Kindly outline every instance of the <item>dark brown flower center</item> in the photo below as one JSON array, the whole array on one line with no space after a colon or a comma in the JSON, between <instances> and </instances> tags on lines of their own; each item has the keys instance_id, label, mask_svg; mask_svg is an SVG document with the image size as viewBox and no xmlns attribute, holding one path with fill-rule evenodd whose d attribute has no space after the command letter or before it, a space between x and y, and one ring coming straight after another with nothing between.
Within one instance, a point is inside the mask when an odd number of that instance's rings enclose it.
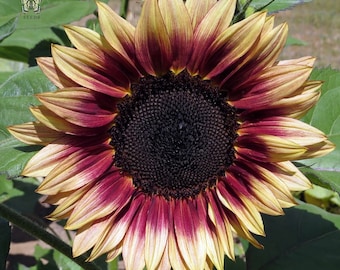
<instances>
[{"instance_id":1,"label":"dark brown flower center","mask_svg":"<svg viewBox=\"0 0 340 270\"><path fill-rule=\"evenodd\" d=\"M192 77L185 71L176 76L171 73L161 77L146 76L137 83L132 85L132 95L124 99L118 106L118 113L114 126L110 131L112 139L111 143L115 150L114 162L116 166L121 168L123 172L131 176L134 184L137 188L150 195L157 194L169 198L184 198L193 197L215 184L218 177L224 175L225 170L231 165L234 159L234 149L233 144L237 136L236 132L237 128L235 109L226 103L225 98L215 87L197 77Z\"/></svg>"}]
</instances>

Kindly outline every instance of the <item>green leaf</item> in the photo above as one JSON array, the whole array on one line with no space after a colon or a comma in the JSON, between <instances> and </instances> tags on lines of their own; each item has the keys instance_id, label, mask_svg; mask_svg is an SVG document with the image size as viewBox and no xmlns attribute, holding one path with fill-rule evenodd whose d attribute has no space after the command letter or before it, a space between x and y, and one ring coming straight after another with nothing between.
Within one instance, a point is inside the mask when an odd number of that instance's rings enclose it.
<instances>
[{"instance_id":1,"label":"green leaf","mask_svg":"<svg viewBox=\"0 0 340 270\"><path fill-rule=\"evenodd\" d=\"M13 33L16 27L18 19L19 18L15 17L11 19L6 23L0 26L0 42Z\"/></svg>"},{"instance_id":2,"label":"green leaf","mask_svg":"<svg viewBox=\"0 0 340 270\"><path fill-rule=\"evenodd\" d=\"M299 4L310 2L313 0L274 0L272 3L265 8L269 12L276 12L278 11L287 9ZM267 5L267 4L271 2L271 0L253 0L250 6L254 7L255 9L259 9Z\"/></svg>"},{"instance_id":3,"label":"green leaf","mask_svg":"<svg viewBox=\"0 0 340 270\"><path fill-rule=\"evenodd\" d=\"M26 63L28 59L29 53L29 49L22 47L16 46L9 45L11 46L0 46L0 58L17 61L24 62ZM19 44L21 43L16 43Z\"/></svg>"},{"instance_id":4,"label":"green leaf","mask_svg":"<svg viewBox=\"0 0 340 270\"><path fill-rule=\"evenodd\" d=\"M307 190L303 193L304 197L304 201L307 203L315 205L326 210L331 208L330 207L332 198L340 196L337 193L326 188L321 187L317 185L313 185L312 189Z\"/></svg>"},{"instance_id":5,"label":"green leaf","mask_svg":"<svg viewBox=\"0 0 340 270\"><path fill-rule=\"evenodd\" d=\"M28 146L20 142L11 136L7 130L7 126L31 121L35 120L29 111L29 106L33 104L38 104L38 102L34 96L34 94L42 92L50 91L55 89L55 87L36 66L34 67L18 73L12 76L0 86L0 153L0 182L5 179L18 177L23 168L26 163L39 148L36 146Z\"/></svg>"},{"instance_id":6,"label":"green leaf","mask_svg":"<svg viewBox=\"0 0 340 270\"><path fill-rule=\"evenodd\" d=\"M325 82L322 87L322 94L320 99L314 108L308 112L308 114L301 120L323 131L335 145L340 146L340 108L339 104L340 98L340 72L328 68L324 69L316 70L312 73L311 80L321 80ZM340 193L340 147L337 147L333 152L323 157L299 161L303 166L302 171L306 173L309 178L317 184L322 184L322 186L330 187L334 190Z\"/></svg>"},{"instance_id":7,"label":"green leaf","mask_svg":"<svg viewBox=\"0 0 340 270\"><path fill-rule=\"evenodd\" d=\"M5 72L0 72L0 85L10 77L16 73L16 72L7 71Z\"/></svg>"},{"instance_id":8,"label":"green leaf","mask_svg":"<svg viewBox=\"0 0 340 270\"><path fill-rule=\"evenodd\" d=\"M303 41L290 36L288 36L286 42L285 46L305 46L309 44Z\"/></svg>"},{"instance_id":9,"label":"green leaf","mask_svg":"<svg viewBox=\"0 0 340 270\"><path fill-rule=\"evenodd\" d=\"M82 270L82 268L77 264L69 258L56 250L54 250L53 254L53 258L57 265L58 265L58 269L67 269L78 270Z\"/></svg>"},{"instance_id":10,"label":"green leaf","mask_svg":"<svg viewBox=\"0 0 340 270\"><path fill-rule=\"evenodd\" d=\"M95 1L91 0L44 0L40 2L41 10L39 14L35 14L31 9L27 14L22 12L21 0L12 1L4 0L0 0L0 4L1 8L0 13L0 24L2 24L10 19L19 15L19 19L17 29L39 28L55 26L56 25L60 25L76 21L87 15L92 13L96 8Z\"/></svg>"},{"instance_id":11,"label":"green leaf","mask_svg":"<svg viewBox=\"0 0 340 270\"><path fill-rule=\"evenodd\" d=\"M52 249L44 248L38 245L36 245L35 248L34 256L37 262L36 268L33 270L49 270L68 269L66 268L59 268L53 258L53 253L54 251Z\"/></svg>"},{"instance_id":12,"label":"green leaf","mask_svg":"<svg viewBox=\"0 0 340 270\"><path fill-rule=\"evenodd\" d=\"M8 256L10 244L11 234L11 229L9 225L8 221L4 220L5 219L0 218L0 263L0 269L5 269L6 267L7 256Z\"/></svg>"},{"instance_id":13,"label":"green leaf","mask_svg":"<svg viewBox=\"0 0 340 270\"><path fill-rule=\"evenodd\" d=\"M45 0L41 1L41 11L38 15L31 11L23 14L20 0L12 1L10 5L8 0L0 0L0 24L4 24L14 17L18 17L18 21L16 25L16 31L2 42L0 48L0 57L17 61L28 62L28 51L34 48L37 44L43 40L47 40L53 43L63 44L68 45L60 34L53 29L54 26L59 27L62 25L76 21L94 12L96 8L95 0ZM21 49L18 49L18 45L20 45ZM5 46L5 50L1 48Z\"/></svg>"},{"instance_id":14,"label":"green leaf","mask_svg":"<svg viewBox=\"0 0 340 270\"><path fill-rule=\"evenodd\" d=\"M266 238L258 237L258 239L264 246L263 250L250 246L246 254L247 270L283 270L300 269L317 270L321 269L334 270L339 269L340 261L339 251L340 243L340 216L329 213L315 206L306 204L303 204L293 208L285 210L285 215L279 217L263 216L266 229Z\"/></svg>"},{"instance_id":15,"label":"green leaf","mask_svg":"<svg viewBox=\"0 0 340 270\"><path fill-rule=\"evenodd\" d=\"M17 189L13 187L13 182L6 179L6 175L2 175L1 177L0 175L0 203L2 203L7 200L11 199L11 198L23 195L23 191Z\"/></svg>"}]
</instances>

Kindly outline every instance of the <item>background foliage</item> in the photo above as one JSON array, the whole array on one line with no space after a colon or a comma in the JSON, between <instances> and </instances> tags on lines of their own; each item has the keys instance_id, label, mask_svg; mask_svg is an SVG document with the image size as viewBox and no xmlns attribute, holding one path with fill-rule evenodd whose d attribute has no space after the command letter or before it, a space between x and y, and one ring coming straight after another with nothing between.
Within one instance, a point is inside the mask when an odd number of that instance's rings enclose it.
<instances>
[{"instance_id":1,"label":"background foliage","mask_svg":"<svg viewBox=\"0 0 340 270\"><path fill-rule=\"evenodd\" d=\"M49 231L69 242L71 237L61 230L59 224L51 224L42 218L51 210L38 203L40 197L34 192L39 180L19 177L24 165L38 149L38 147L26 146L9 135L6 126L34 120L28 109L31 104L38 104L33 94L55 90L55 86L45 77L36 65L35 56L50 56L50 43L56 43L71 46L61 25L78 21L88 15L95 13L96 6L93 0L42 0L41 11L38 15L31 11L27 14L22 13L20 0L12 1L0 0L0 164L0 202L26 215L30 215ZM296 163L314 184L316 188L301 194L296 194L297 198L303 200L299 206L285 210L286 215L279 217L264 216L267 237L257 239L265 246L265 250L258 250L243 240L237 246L237 257L235 263L226 258L226 269L232 270L241 269L257 270L314 269L338 270L340 263L340 201L339 197L340 187L340 147L325 157L310 160L303 160ZM330 68L323 68L312 71L311 79L324 81L321 98L317 104L302 120L325 132L333 143L340 146L340 72ZM36 259L25 265L13 255L8 256L10 247L15 241L17 230L10 227L8 221L0 218L0 269L5 269L6 261L12 261L8 269L29 270L81 269L77 264L59 252L47 246L36 246L31 255ZM239 0L237 15L238 20L259 9L265 7L271 12L277 12L311 0L255 0L251 1ZM98 22L95 15L81 21L88 27L98 30ZM100 258L97 262L100 269L118 269L117 261L107 265ZM309 45L291 36L286 45ZM120 14L126 14L123 9Z\"/></svg>"}]
</instances>

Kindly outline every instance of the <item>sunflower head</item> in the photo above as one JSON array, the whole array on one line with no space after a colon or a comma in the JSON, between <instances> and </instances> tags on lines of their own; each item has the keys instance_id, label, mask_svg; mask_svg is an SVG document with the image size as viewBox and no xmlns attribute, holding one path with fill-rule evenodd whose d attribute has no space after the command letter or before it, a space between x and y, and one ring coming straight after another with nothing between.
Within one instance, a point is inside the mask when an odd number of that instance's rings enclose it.
<instances>
[{"instance_id":1,"label":"sunflower head","mask_svg":"<svg viewBox=\"0 0 340 270\"><path fill-rule=\"evenodd\" d=\"M257 12L235 24L231 24L235 10L236 0L183 1L179 0L145 0L136 28L120 17L102 2L97 2L102 35L88 29L74 26L66 26L65 30L75 48L52 45L52 58L38 58L39 67L59 89L55 91L36 95L41 104L30 109L37 121L9 127L9 131L22 142L44 146L28 163L22 173L26 176L44 178L37 191L48 196L45 201L58 206L49 217L54 220L67 218L66 229L77 230L73 247L74 257L91 250L90 261L105 253L110 261L122 253L126 269L199 269L215 267L223 270L224 255L234 258L233 238L236 234L261 247L252 234L265 235L261 214L283 215L283 208L296 205L290 191L306 190L312 185L291 161L325 155L335 147L322 132L298 120L318 101L321 81L308 81L314 60L310 57L284 61L277 60L284 45L287 33L287 24L274 26L274 17L267 17L266 12Z\"/></svg>"}]
</instances>

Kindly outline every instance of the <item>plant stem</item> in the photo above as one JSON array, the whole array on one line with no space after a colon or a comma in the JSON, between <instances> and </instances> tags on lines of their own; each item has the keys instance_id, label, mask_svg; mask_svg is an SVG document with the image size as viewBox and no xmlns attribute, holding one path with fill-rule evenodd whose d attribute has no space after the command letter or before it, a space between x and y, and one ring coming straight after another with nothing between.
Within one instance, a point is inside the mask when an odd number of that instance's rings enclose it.
<instances>
[{"instance_id":1,"label":"plant stem","mask_svg":"<svg viewBox=\"0 0 340 270\"><path fill-rule=\"evenodd\" d=\"M127 15L128 6L129 2L129 0L121 0L120 11L119 13L121 14L119 15L125 19Z\"/></svg>"},{"instance_id":2,"label":"plant stem","mask_svg":"<svg viewBox=\"0 0 340 270\"><path fill-rule=\"evenodd\" d=\"M6 219L13 224L34 237L43 241L69 258L80 266L85 270L101 270L98 266L93 263L86 262L86 256L82 255L73 259L71 247L64 242L60 239L48 232L42 227L28 218L22 215L13 209L9 207L2 203L0 205L0 216Z\"/></svg>"}]
</instances>

